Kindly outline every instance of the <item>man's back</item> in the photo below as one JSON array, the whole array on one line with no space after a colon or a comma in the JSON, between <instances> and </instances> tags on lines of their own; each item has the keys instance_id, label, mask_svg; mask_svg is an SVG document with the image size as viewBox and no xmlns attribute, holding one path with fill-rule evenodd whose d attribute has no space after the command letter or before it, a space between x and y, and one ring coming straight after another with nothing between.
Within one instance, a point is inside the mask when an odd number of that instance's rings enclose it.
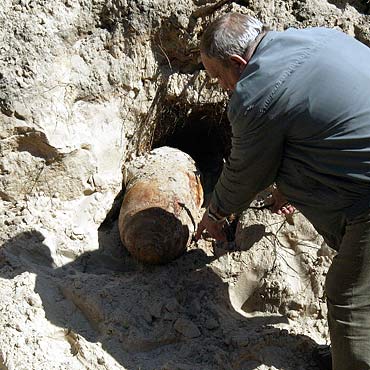
<instances>
[{"instance_id":1,"label":"man's back","mask_svg":"<svg viewBox=\"0 0 370 370\"><path fill-rule=\"evenodd\" d=\"M346 218L356 216L370 206L370 49L341 32L320 28L302 30L290 29L284 32L269 32L261 42L238 83L230 103L229 116L233 126L234 139L242 138L252 152L264 152L263 159L257 159L250 152L244 160L251 162L252 157L257 164L261 160L260 170L250 162L250 167L255 168L252 175L247 167L245 176L257 178L259 187L276 180L280 189L316 226L320 224L320 231L330 238L339 239ZM238 152L237 148L232 155L245 157L245 149ZM230 170L234 167L231 161ZM266 175L266 167L270 173Z\"/></svg>"}]
</instances>

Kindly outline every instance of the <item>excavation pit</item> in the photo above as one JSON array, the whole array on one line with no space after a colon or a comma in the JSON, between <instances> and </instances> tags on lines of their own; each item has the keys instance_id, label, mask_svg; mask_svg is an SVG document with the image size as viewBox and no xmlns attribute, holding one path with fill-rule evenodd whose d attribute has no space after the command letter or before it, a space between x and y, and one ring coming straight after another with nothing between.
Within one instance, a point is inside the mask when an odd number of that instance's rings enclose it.
<instances>
[{"instance_id":1,"label":"excavation pit","mask_svg":"<svg viewBox=\"0 0 370 370\"><path fill-rule=\"evenodd\" d=\"M155 126L152 150L142 156L137 157L127 164L125 172L125 195L121 208L118 222L121 239L129 252L138 260L147 264L160 264L169 262L182 254L190 243L196 230L201 206L206 206L221 172L230 147L230 130L223 107L208 105L190 109L176 105L165 104L166 109L161 111L161 118Z\"/></svg>"}]
</instances>

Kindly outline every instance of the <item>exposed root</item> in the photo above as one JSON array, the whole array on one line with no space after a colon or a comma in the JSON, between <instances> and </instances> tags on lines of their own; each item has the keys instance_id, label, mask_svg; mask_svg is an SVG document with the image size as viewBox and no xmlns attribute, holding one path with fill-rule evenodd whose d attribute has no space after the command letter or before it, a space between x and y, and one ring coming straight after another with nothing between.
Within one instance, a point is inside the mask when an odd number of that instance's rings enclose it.
<instances>
[{"instance_id":1,"label":"exposed root","mask_svg":"<svg viewBox=\"0 0 370 370\"><path fill-rule=\"evenodd\" d=\"M215 4L201 7L194 12L193 15L196 18L203 18L209 15L210 15L223 6L228 3L232 3L234 1L232 0L222 0L220 1L219 1Z\"/></svg>"}]
</instances>

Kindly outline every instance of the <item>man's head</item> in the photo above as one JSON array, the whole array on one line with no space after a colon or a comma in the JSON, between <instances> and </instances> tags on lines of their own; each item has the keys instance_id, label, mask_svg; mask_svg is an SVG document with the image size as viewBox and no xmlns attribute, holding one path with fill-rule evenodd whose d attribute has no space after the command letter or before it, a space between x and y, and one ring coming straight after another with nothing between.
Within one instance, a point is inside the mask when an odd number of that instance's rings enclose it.
<instances>
[{"instance_id":1,"label":"man's head","mask_svg":"<svg viewBox=\"0 0 370 370\"><path fill-rule=\"evenodd\" d=\"M202 36L200 47L202 61L211 78L217 78L222 87L229 90L234 90L235 86L248 62L252 55L254 50L265 33L267 29L260 21L252 17L237 13L228 13L214 21L206 30Z\"/></svg>"}]
</instances>

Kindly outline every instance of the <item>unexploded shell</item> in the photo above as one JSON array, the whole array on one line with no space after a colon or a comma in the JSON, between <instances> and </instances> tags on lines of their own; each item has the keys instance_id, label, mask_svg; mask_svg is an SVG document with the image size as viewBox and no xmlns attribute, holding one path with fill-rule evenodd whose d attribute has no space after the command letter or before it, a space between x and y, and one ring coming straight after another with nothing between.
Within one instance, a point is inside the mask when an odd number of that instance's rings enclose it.
<instances>
[{"instance_id":1,"label":"unexploded shell","mask_svg":"<svg viewBox=\"0 0 370 370\"><path fill-rule=\"evenodd\" d=\"M177 149L166 147L162 147L153 150L145 156L139 157L132 161L126 169L126 190L119 217L119 228L121 240L130 253L141 262L152 264L159 264L168 262L176 258L184 252L191 239L192 234L196 228L196 222L200 208L203 202L203 192L200 180L200 176L191 157Z\"/></svg>"}]
</instances>

